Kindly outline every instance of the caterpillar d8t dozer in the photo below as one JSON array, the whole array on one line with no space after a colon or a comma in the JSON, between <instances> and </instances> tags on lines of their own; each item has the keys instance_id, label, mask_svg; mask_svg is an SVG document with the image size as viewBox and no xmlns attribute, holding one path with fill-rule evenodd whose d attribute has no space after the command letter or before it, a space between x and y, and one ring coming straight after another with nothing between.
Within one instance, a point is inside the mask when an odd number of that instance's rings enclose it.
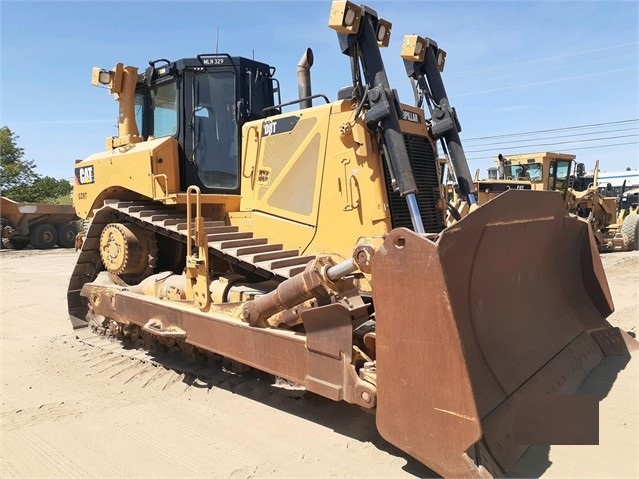
<instances>
[{"instance_id":1,"label":"caterpillar d8t dozer","mask_svg":"<svg viewBox=\"0 0 639 479\"><path fill-rule=\"evenodd\" d=\"M625 351L628 338L605 321L614 307L589 226L568 216L560 197L553 192L511 191L477 208L454 109L450 106L441 78L445 54L434 41L411 35L403 40L402 57L418 94L417 106L401 105L387 78L379 47L388 45L391 25L367 7L341 1L332 3L329 26L337 31L341 51L350 57L353 83L333 101L310 92L310 50L299 63L301 99L285 104L280 103L273 67L254 60L222 54L204 54L176 61L154 60L144 72L119 64L112 70L93 69L93 84L109 87L120 105L119 136L107 139L107 149L75 164L75 208L90 223L68 289L69 312L74 328L89 327L138 347L196 358L218 354L302 386L315 394L376 410L377 427L384 438L445 477L474 477L503 474L527 448L513 437L515 398L527 394L570 394L605 355ZM446 228L447 203L441 168L452 164L460 193L474 211ZM450 161L445 163L436 152L440 140ZM521 249L544 254L521 257ZM321 97L327 103L312 106ZM421 106L425 98L430 115Z\"/></svg>"}]
</instances>

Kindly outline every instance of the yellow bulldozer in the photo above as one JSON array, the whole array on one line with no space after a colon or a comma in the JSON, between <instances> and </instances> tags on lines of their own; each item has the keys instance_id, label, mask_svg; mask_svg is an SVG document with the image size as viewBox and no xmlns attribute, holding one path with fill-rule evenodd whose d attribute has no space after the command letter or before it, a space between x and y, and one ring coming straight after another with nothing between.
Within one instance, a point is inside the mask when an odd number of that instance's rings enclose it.
<instances>
[{"instance_id":1,"label":"yellow bulldozer","mask_svg":"<svg viewBox=\"0 0 639 479\"><path fill-rule=\"evenodd\" d=\"M570 395L605 355L625 353L634 340L604 320L613 310L611 295L589 226L569 216L560 197L553 192L510 191L479 208L459 134L459 120L448 99L441 75L447 54L431 39L409 34L402 41L401 57L418 96L415 105L402 104L388 80L380 49L388 45L392 26L369 7L338 0L332 3L328 25L337 32L339 48L350 58L352 85L339 91L336 101L311 91L309 68L314 59L308 50L298 65L300 98L282 104L273 66L230 54L200 54L190 59L151 61L142 74L132 66L93 70L92 84L108 88L119 103L119 134L106 140L106 150L75 163L74 203L78 214L90 222L68 289L68 310L74 328L88 327L138 348L196 359L218 354L301 386L314 393L375 411L379 432L388 441L445 477L486 477L505 473L528 447L513 435L517 398L533 395ZM453 167L459 193L474 211L449 227L442 164ZM545 253L521 258L521 248Z\"/></svg>"},{"instance_id":2,"label":"yellow bulldozer","mask_svg":"<svg viewBox=\"0 0 639 479\"><path fill-rule=\"evenodd\" d=\"M598 187L599 162L596 160L593 176L585 176L585 164L575 162L576 155L551 152L539 152L505 156L500 154L495 160L499 166L489 170L489 178L484 180L475 179L475 185L478 192L478 203L483 204L507 190L513 189L528 190L555 191L561 196L569 213L588 222L593 232L599 252L639 250L639 217L637 213L637 204L622 198L633 198L631 191L629 195L622 191L621 197L605 196Z\"/></svg>"}]
</instances>

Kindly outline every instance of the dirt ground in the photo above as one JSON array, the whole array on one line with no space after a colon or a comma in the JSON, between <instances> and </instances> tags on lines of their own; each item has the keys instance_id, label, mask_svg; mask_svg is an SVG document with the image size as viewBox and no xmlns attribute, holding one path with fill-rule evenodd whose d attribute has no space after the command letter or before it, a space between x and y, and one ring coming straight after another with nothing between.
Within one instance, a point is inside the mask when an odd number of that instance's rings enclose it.
<instances>
[{"instance_id":1,"label":"dirt ground","mask_svg":"<svg viewBox=\"0 0 639 479\"><path fill-rule=\"evenodd\" d=\"M0 477L41 477L213 477L237 479L267 477L428 477L432 472L386 442L377 434L373 415L346 404L329 401L309 393L295 395L271 387L256 378L244 378L222 370L215 384L188 383L181 374L82 343L71 332L66 313L66 285L78 253L58 249L47 251L0 251L1 317L0 336L1 344ZM607 359L593 371L582 388L605 396L600 403L600 444L596 446L559 446L530 448L510 475L521 477L639 477L638 381L637 357L628 362L618 357ZM617 309L609 321L627 331L636 332L639 314L639 252L606 254L603 259ZM611 378L616 381L608 393Z\"/></svg>"}]
</instances>

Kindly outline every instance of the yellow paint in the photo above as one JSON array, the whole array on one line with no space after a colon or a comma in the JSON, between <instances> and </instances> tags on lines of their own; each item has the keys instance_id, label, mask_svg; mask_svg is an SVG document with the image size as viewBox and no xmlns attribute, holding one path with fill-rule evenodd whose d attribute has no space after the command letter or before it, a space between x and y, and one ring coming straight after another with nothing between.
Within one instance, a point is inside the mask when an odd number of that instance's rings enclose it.
<instances>
[{"instance_id":1,"label":"yellow paint","mask_svg":"<svg viewBox=\"0 0 639 479\"><path fill-rule=\"evenodd\" d=\"M164 198L177 193L179 179L177 143L175 139L168 137L130 144L108 151L95 154L76 164L75 169L92 167L93 175L93 183L79 184L77 177L74 192L74 205L79 217L88 218L94 208L101 206L102 201L109 198L130 199L138 197L152 198Z\"/></svg>"},{"instance_id":2,"label":"yellow paint","mask_svg":"<svg viewBox=\"0 0 639 479\"><path fill-rule=\"evenodd\" d=\"M339 101L334 103L276 116L244 125L242 150L245 154L242 179L242 199L239 213L229 213L230 223L239 227L241 231L253 231L257 237L269 237L271 242L283 243L285 248L298 249L304 254L331 255L340 258L350 257L359 236L381 236L391 230L391 225L381 163L377 146L360 119L355 121L351 101ZM277 123L276 129L294 116L297 122L293 131L264 135L264 122Z\"/></svg>"}]
</instances>

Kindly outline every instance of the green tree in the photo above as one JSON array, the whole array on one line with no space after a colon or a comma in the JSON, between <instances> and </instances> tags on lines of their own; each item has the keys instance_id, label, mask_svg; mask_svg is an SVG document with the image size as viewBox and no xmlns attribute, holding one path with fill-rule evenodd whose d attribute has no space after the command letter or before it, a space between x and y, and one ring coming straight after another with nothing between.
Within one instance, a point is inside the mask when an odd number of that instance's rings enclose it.
<instances>
[{"instance_id":1,"label":"green tree","mask_svg":"<svg viewBox=\"0 0 639 479\"><path fill-rule=\"evenodd\" d=\"M0 172L0 194L18 202L71 204L70 195L73 187L65 180L58 180L48 176L42 177L34 171L36 167L34 161L23 159L24 149L18 146L17 141L19 136L12 132L6 125L0 129L0 151L1 155Z\"/></svg>"},{"instance_id":2,"label":"green tree","mask_svg":"<svg viewBox=\"0 0 639 479\"><path fill-rule=\"evenodd\" d=\"M36 203L62 203L71 204L72 185L66 180L58 180L49 176L37 178L30 186L23 189L22 198L15 201L24 201ZM65 199L66 197L69 201L59 201Z\"/></svg>"},{"instance_id":3,"label":"green tree","mask_svg":"<svg viewBox=\"0 0 639 479\"><path fill-rule=\"evenodd\" d=\"M18 136L10 130L7 126L3 126L0 130L0 193L5 196L13 198L14 194L19 194L21 190L33 184L39 177L35 171L35 163L31 160L23 160L24 150L17 145Z\"/></svg>"}]
</instances>

